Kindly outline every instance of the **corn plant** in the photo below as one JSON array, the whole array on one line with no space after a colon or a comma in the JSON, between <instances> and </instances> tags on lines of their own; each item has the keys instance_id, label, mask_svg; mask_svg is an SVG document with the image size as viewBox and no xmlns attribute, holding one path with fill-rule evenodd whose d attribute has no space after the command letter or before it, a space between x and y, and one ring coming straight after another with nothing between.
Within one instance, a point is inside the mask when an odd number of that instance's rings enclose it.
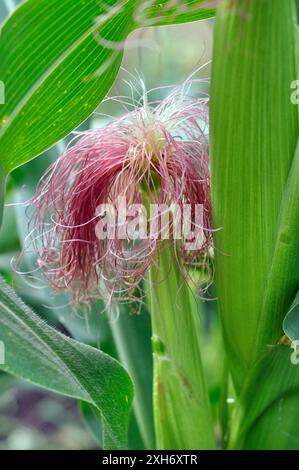
<instances>
[{"instance_id":1,"label":"corn plant","mask_svg":"<svg viewBox=\"0 0 299 470\"><path fill-rule=\"evenodd\" d=\"M49 291L67 294L72 312L83 309L92 326L103 337L100 348L81 340L67 307L62 317L72 337L67 336L42 320L38 306L35 311L13 289L10 275L0 279L0 338L4 353L0 369L47 389L79 400L83 416L92 413L101 432L100 446L106 449L144 448L149 449L299 449L298 420L299 373L296 341L299 337L299 213L298 28L299 2L294 0L145 1L133 0L26 0L16 9L12 1L4 2L12 13L2 24L0 40L0 74L2 97L0 108L0 212L8 198L10 174L35 158L38 163L46 152L85 122L68 144L63 143L30 198L28 229L20 244L31 238L33 255L31 274L38 270ZM133 86L139 89L139 98L118 97L130 110L97 129L89 129L89 118L109 92L119 72L129 34L145 26L152 28L195 21L214 21L214 39L210 96L191 94L192 77L173 87L162 101L152 101L143 81L133 77ZM211 399L204 349L203 317L210 291L215 291L222 336L218 380L222 391L216 411ZM187 252L181 237L176 237L176 212L167 209L169 228L166 236L161 214L151 213L153 205L177 205L181 211L190 205L191 229L200 228L200 241ZM141 203L151 219L145 223L144 230L153 222L154 238L141 237L140 222L129 234L126 222L116 224L106 206L113 204L112 216L122 217L120 202L125 197L136 206ZM219 341L212 335L209 339L215 349ZM200 222L197 218L196 205L202 206ZM137 310L141 315L128 315L129 308ZM105 349L106 332L111 343ZM126 230L124 238L116 229Z\"/></svg>"}]
</instances>

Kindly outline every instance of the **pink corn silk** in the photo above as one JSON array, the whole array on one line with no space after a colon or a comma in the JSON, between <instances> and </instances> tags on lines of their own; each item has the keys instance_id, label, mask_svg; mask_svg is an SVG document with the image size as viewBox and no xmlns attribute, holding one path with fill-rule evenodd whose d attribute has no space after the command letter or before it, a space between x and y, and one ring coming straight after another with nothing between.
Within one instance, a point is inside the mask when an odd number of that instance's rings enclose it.
<instances>
[{"instance_id":1,"label":"pink corn silk","mask_svg":"<svg viewBox=\"0 0 299 470\"><path fill-rule=\"evenodd\" d=\"M36 194L32 201L35 209L31 222L34 228L34 242L39 267L48 279L52 287L58 291L72 289L74 302L87 302L92 298L113 298L119 301L129 301L140 282L145 276L161 244L160 232L155 239L134 241L119 239L117 235L114 239L99 240L96 234L96 225L99 220L95 211L100 204L110 203L117 206L118 196L125 196L127 204L142 203L144 191L150 204L168 204L175 203L181 208L186 204L203 206L204 240L199 250L186 251L177 240L170 240L177 253L177 259L187 278L190 265L198 265L201 270L208 265L207 261L212 243L209 162L207 131L208 127L208 113L206 99L187 96L184 87L176 87L168 97L155 106L148 105L138 108L102 128L78 133L61 156L48 170L39 183Z\"/></svg>"}]
</instances>

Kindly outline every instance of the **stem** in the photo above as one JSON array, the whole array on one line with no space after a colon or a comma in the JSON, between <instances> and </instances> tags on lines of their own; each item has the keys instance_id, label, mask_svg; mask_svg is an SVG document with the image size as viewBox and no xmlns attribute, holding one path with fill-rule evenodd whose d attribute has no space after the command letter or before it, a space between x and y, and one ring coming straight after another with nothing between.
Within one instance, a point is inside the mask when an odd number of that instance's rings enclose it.
<instances>
[{"instance_id":1,"label":"stem","mask_svg":"<svg viewBox=\"0 0 299 470\"><path fill-rule=\"evenodd\" d=\"M153 420L151 402L151 390L152 386L151 381L148 376L151 372L152 366L151 361L149 336L146 335L149 329L148 321L148 313L144 310L139 316L133 315L130 317L129 312L121 310L119 317L116 321L110 322L110 326L113 336L118 354L121 361L128 371L133 380L135 389L135 395L133 405L136 421L146 450L154 449L154 437Z\"/></svg>"},{"instance_id":2,"label":"stem","mask_svg":"<svg viewBox=\"0 0 299 470\"><path fill-rule=\"evenodd\" d=\"M202 367L199 336L199 328L198 305L178 266L171 248L166 247L160 253L159 263L153 265L150 270L149 281L149 295L153 337L152 342L154 362L154 411L157 445L157 449L210 449L215 447L210 406Z\"/></svg>"}]
</instances>

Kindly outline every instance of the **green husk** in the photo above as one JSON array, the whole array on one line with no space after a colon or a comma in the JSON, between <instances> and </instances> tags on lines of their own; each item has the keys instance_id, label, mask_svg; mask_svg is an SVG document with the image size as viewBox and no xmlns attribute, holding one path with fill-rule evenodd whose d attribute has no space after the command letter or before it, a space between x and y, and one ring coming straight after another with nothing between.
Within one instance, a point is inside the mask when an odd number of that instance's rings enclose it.
<instances>
[{"instance_id":1,"label":"green husk","mask_svg":"<svg viewBox=\"0 0 299 470\"><path fill-rule=\"evenodd\" d=\"M297 292L299 285L299 238L298 234L299 222L299 143L298 143L285 191L283 196L276 238L275 248L273 253L271 266L268 275L267 282L261 312L257 337L257 345L256 349L257 359L265 350L266 345L277 343L278 336L282 336L283 332L282 326L284 318Z\"/></svg>"},{"instance_id":2,"label":"green husk","mask_svg":"<svg viewBox=\"0 0 299 470\"><path fill-rule=\"evenodd\" d=\"M214 55L211 90L211 140L213 219L214 227L222 229L215 233L216 257L216 278L220 309L229 364L237 391L241 389L246 376L256 359L258 346L256 338L259 327L262 301L272 260L281 201L290 170L298 135L298 109L290 101L290 85L297 75L294 25L296 21L295 2L290 0L230 0L222 2L217 13L215 32ZM267 329L259 332L262 346L266 344L268 336ZM273 338L279 338L282 326L276 325ZM276 312L266 312L273 317Z\"/></svg>"},{"instance_id":3,"label":"green husk","mask_svg":"<svg viewBox=\"0 0 299 470\"><path fill-rule=\"evenodd\" d=\"M210 407L201 360L199 333L199 319L198 304L178 266L175 256L170 247L166 247L160 254L159 263L151 267L149 279L149 297L153 336L152 340L154 361L154 408L156 435L156 449L214 449L213 427Z\"/></svg>"},{"instance_id":4,"label":"green husk","mask_svg":"<svg viewBox=\"0 0 299 470\"><path fill-rule=\"evenodd\" d=\"M291 361L292 349L285 345L271 347L268 354L264 356L249 374L244 384L243 390L239 398L232 421L232 428L229 443L229 449L277 450L298 449L299 445L298 433L299 413L298 401L299 391L299 365L294 365Z\"/></svg>"}]
</instances>

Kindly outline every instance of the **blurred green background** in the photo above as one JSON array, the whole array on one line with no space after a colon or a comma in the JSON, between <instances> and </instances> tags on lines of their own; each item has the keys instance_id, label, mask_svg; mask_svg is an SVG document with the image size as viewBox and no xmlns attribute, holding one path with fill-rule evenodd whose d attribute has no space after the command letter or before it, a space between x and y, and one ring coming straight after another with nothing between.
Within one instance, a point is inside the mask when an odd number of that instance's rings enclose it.
<instances>
[{"instance_id":1,"label":"blurred green background","mask_svg":"<svg viewBox=\"0 0 299 470\"><path fill-rule=\"evenodd\" d=\"M68 295L57 296L45 286L45 281L22 277L14 272L13 261L19 255L28 231L28 222L25 205L8 205L27 201L33 194L37 183L48 165L56 159L64 147L66 139L38 158L13 172L8 181L3 225L0 234L0 272L19 294L38 314L55 327L81 341L96 346L117 357L120 352L124 362L137 382L137 392L142 401L135 407L137 422L139 417L139 431L133 417L130 432L131 447L136 448L149 445L152 438L150 325L148 314L144 309L138 317L129 308L123 307L119 321L107 317L101 305L93 305L88 316L82 312L73 312L69 305ZM58 396L0 372L0 449L89 449L101 447L100 431L96 426L90 410L86 408L80 410L76 401ZM198 86L198 91L209 92L209 84L213 20L183 25L142 29L129 38L123 61L123 68L109 96L129 95L131 90L125 82L132 80L130 74L142 76L148 89L175 84L182 81L198 68L206 64L195 76L207 79ZM209 391L214 412L217 413L221 398L219 385L222 367L221 343L219 327L215 311L215 302L208 301L199 306L201 310L204 364L207 372ZM115 116L122 111L119 103L108 100L100 106L98 111L81 128L104 125L106 118L99 113ZM17 0L0 0L0 18L1 24L21 1ZM30 271L34 265L34 254L29 251L22 260L22 270ZM151 99L161 99L168 92L166 87L151 94ZM212 349L210 338L212 334L217 340ZM140 429L144 417L144 429Z\"/></svg>"}]
</instances>

